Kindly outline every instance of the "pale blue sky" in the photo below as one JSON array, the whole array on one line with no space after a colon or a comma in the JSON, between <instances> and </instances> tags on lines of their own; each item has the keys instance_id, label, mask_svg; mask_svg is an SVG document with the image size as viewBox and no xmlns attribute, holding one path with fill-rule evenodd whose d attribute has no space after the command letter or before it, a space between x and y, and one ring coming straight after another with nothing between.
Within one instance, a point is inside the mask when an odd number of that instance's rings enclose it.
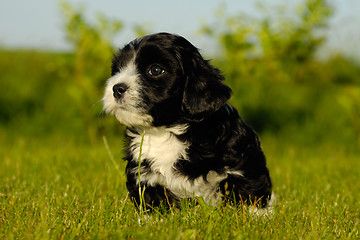
<instances>
[{"instance_id":1,"label":"pale blue sky","mask_svg":"<svg viewBox=\"0 0 360 240\"><path fill-rule=\"evenodd\" d=\"M176 1L162 0L136 0L132 1L114 0L71 0L70 3L74 6L78 6L81 2L86 8L86 14L89 20L100 12L106 16L120 20L125 24L125 28L116 40L115 44L120 46L129 41L134 37L131 30L135 24L147 23L154 32L166 31L183 35L204 51L211 51L208 47L212 45L197 36L196 32L203 22L212 23L216 20L215 11L221 3L225 3L230 14L245 13L249 15L259 16L255 0L180 0ZM19 47L24 48L41 48L63 50L70 49L62 29L63 24L58 0L0 0L0 46L15 48ZM360 41L360 0L331 0L329 1L335 8L335 14L331 20L330 29L327 33L328 37L327 46L334 50L341 51L360 59L359 45ZM296 0L262 0L263 5L269 8L279 5L286 5L293 6L304 1Z\"/></svg>"}]
</instances>

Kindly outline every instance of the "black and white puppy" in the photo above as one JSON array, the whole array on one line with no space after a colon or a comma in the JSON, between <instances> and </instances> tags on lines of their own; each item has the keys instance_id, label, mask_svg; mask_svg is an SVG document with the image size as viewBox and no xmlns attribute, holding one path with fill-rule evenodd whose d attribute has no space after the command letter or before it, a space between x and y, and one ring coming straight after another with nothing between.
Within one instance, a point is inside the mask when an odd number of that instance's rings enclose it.
<instances>
[{"instance_id":1,"label":"black and white puppy","mask_svg":"<svg viewBox=\"0 0 360 240\"><path fill-rule=\"evenodd\" d=\"M129 43L116 54L112 63L112 77L108 79L103 99L104 111L112 114L123 124L128 127L126 133L129 142L126 159L127 188L132 199L139 205L139 185L145 187L144 199L149 208L161 205L177 205L181 199L202 197L207 204L215 205L224 200L230 200L241 203L255 204L259 207L266 207L271 197L271 182L264 155L257 135L240 117L237 111L227 103L232 90L223 82L224 78L217 69L204 60L197 49L183 37L166 33L158 33L138 38ZM138 175L140 149L142 147L141 158L140 179Z\"/></svg>"}]
</instances>

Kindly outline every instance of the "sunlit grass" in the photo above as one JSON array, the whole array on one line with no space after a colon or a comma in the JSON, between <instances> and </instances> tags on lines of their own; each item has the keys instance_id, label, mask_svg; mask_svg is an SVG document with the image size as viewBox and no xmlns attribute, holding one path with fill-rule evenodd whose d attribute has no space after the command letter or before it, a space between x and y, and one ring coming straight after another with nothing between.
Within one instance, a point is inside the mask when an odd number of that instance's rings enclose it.
<instances>
[{"instance_id":1,"label":"sunlit grass","mask_svg":"<svg viewBox=\"0 0 360 240\"><path fill-rule=\"evenodd\" d=\"M120 25L111 25L117 21L103 22L105 27L98 29L86 21L82 11L74 12L64 19L69 28L64 27L68 36L82 36L88 44L77 45L76 39L70 40L74 48L74 53L54 53L34 51L0 50L1 93L0 98L0 239L284 239L359 239L360 211L359 171L360 167L359 86L359 63L340 55L321 61L313 57L319 44L317 32L318 22L324 22L329 16L327 11L328 7L325 1L303 1L316 4L305 9L305 21L290 26L287 18L275 20L291 27L284 32L279 28L269 28L272 23L265 18L259 21L253 19L224 16L224 26L217 30L216 24L208 27L220 44L220 55L210 57L226 76L226 82L233 90L231 102L254 128L261 133L261 138L273 182L276 201L273 215L265 217L256 217L241 206L224 206L212 207L187 201L182 202L181 210L173 209L167 213L140 214L128 198L124 171L122 129L117 121L99 118L104 85L110 74L112 50L102 31L120 29ZM252 22L244 27L241 19ZM84 28L73 24L74 20ZM231 32L231 26L239 28ZM264 49L263 54L258 55L260 49ZM116 48L125 43L116 43Z\"/></svg>"},{"instance_id":2,"label":"sunlit grass","mask_svg":"<svg viewBox=\"0 0 360 240\"><path fill-rule=\"evenodd\" d=\"M339 237L343 239L355 239L359 237L359 211L358 170L360 166L356 153L334 148L330 146L320 146L314 149L298 147L288 144L283 145L269 138L262 139L274 185L274 191L277 198L273 214L269 217L255 217L241 207L228 206L212 207L202 204L195 205L190 202L184 202L180 211L175 209L167 214L156 213L146 218L140 215L128 198L125 186L124 165L121 152L122 144L121 139L108 139L108 146L115 159L115 164L111 159L104 143L100 139L98 143L92 146L85 142L54 137L45 139L27 138L8 138L1 137L2 148L0 157L2 158L0 193L0 238L54 239L93 238L176 239L226 239L230 238L251 239L273 238L288 239L318 239Z\"/></svg>"}]
</instances>

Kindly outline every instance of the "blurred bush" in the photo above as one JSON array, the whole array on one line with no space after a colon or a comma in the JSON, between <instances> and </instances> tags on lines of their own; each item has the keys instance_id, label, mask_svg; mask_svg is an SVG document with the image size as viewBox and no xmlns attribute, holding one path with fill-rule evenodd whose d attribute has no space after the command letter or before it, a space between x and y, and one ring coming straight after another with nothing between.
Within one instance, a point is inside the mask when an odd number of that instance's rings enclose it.
<instances>
[{"instance_id":1,"label":"blurred bush","mask_svg":"<svg viewBox=\"0 0 360 240\"><path fill-rule=\"evenodd\" d=\"M40 52L31 50L24 51L20 50L16 51L0 50L0 70L1 74L0 89L2 89L0 96L0 126L0 130L10 131L11 135L28 134L43 135L58 129L68 129L72 131L79 128L76 122L76 114L71 102L66 91L66 87L71 84L67 77L71 75L73 58L71 54L64 54ZM73 121L70 125L68 121L69 117Z\"/></svg>"},{"instance_id":2,"label":"blurred bush","mask_svg":"<svg viewBox=\"0 0 360 240\"><path fill-rule=\"evenodd\" d=\"M234 95L231 102L238 107L246 120L258 131L263 133L276 134L290 139L313 144L320 141L352 141L353 146L359 146L360 141L359 124L359 104L358 97L360 78L359 65L341 56L333 56L326 60L320 60L316 57L317 51L326 40L323 33L331 16L333 11L330 5L325 0L307 0L291 13L280 8L274 13L269 13L267 9L263 9L262 19L251 18L245 15L228 16L224 10L219 11L217 23L203 26L202 32L208 36L217 39L221 50L216 64L222 69L227 78L228 83L233 89Z\"/></svg>"},{"instance_id":3,"label":"blurred bush","mask_svg":"<svg viewBox=\"0 0 360 240\"><path fill-rule=\"evenodd\" d=\"M103 125L99 124L102 106L101 100L106 79L110 76L110 65L114 50L112 43L114 36L119 33L123 26L120 21L107 19L102 15L98 15L95 23L88 22L84 16L84 8L74 8L66 2L61 2L60 7L64 20L64 30L68 40L72 47L73 51L69 53L57 53L41 52L33 50L27 51L15 51L1 50L0 67L1 76L0 88L5 91L0 97L0 123L6 129L13 128L15 133L42 135L51 133L72 135L78 138L85 138L94 143L101 132Z\"/></svg>"},{"instance_id":4,"label":"blurred bush","mask_svg":"<svg viewBox=\"0 0 360 240\"><path fill-rule=\"evenodd\" d=\"M315 55L326 39L323 33L332 14L332 9L324 0L307 0L292 12L277 9L275 14L265 11L260 20L242 14L230 16L221 8L217 23L201 27L201 33L216 40L220 50L212 63L221 69L233 91L232 104L236 106L244 119L263 135L273 136L280 141L290 141L306 144L317 144L321 142L344 145L356 148L360 147L360 67L358 63L341 55L332 56L322 61ZM101 100L106 79L110 76L110 63L114 49L112 43L114 36L120 32L123 26L120 21L108 19L99 14L96 23L85 20L83 8L74 8L67 3L61 2L61 8L64 19L64 30L73 48L72 53L51 53L32 51L12 51L0 50L0 69L1 75L0 88L4 91L0 96L0 131L21 134L63 134L77 138L82 137L94 142L104 133L102 121L106 120L105 129L107 135L119 134L119 124L111 117L107 119L99 118L102 106ZM148 32L144 27L136 26L133 35L140 35Z\"/></svg>"},{"instance_id":5,"label":"blurred bush","mask_svg":"<svg viewBox=\"0 0 360 240\"><path fill-rule=\"evenodd\" d=\"M83 9L75 9L65 2L61 2L61 7L65 21L65 30L68 40L73 46L74 53L75 57L73 77L74 84L68 85L68 91L72 98L73 102L81 113L84 124L88 130L89 137L93 142L97 137L97 125L95 125L94 117L99 116L91 110L91 105L102 98L105 79L109 76L110 65L113 56L114 50L112 46L112 40L117 33L122 29L123 25L119 20L110 20L99 14L96 23L92 24L86 21L84 17Z\"/></svg>"}]
</instances>

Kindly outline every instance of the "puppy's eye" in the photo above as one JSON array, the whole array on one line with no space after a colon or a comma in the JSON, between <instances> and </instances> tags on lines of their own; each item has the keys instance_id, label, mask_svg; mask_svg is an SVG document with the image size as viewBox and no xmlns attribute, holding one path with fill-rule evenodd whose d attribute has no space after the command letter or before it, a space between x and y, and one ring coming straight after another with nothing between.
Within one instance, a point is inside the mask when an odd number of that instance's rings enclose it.
<instances>
[{"instance_id":1,"label":"puppy's eye","mask_svg":"<svg viewBox=\"0 0 360 240\"><path fill-rule=\"evenodd\" d=\"M153 65L153 67L152 65L148 71L148 74L155 77L158 76L159 76L164 73L165 73L165 70L158 65Z\"/></svg>"}]
</instances>

